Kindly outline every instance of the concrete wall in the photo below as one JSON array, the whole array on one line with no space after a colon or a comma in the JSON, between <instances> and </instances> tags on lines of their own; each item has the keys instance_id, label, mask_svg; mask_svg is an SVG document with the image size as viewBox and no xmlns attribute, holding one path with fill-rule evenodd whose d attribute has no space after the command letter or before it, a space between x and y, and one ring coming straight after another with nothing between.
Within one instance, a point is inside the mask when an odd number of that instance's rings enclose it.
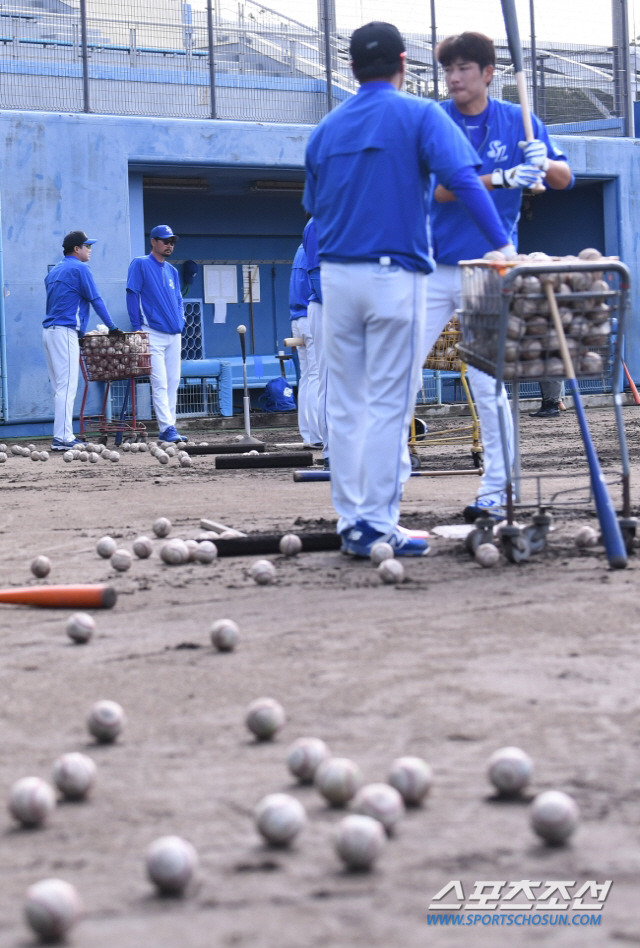
<instances>
[{"instance_id":1,"label":"concrete wall","mask_svg":"<svg viewBox=\"0 0 640 948\"><path fill-rule=\"evenodd\" d=\"M0 113L0 195L8 402L4 419L12 422L51 418L52 405L40 336L45 300L43 281L48 265L58 261L63 234L80 227L97 239L90 266L116 322L127 329L124 285L130 257L146 250L144 233L157 222L169 222L183 237L174 254L178 259L213 260L263 260L264 273L257 350L272 354L275 339L286 334L287 261L293 256L304 223L299 194L252 194L244 187L249 180L285 174L301 181L305 143L310 129L304 126L5 111ZM616 253L632 268L632 314L627 337L627 362L636 380L640 379L640 334L637 249L639 234L640 141L567 137L559 140L578 176L589 184L570 195L552 195L539 200L522 225L523 239L541 249L573 252L601 235L605 252ZM179 175L186 168L209 174L213 190L202 197L188 193L147 191L140 178L150 173ZM205 312L205 350L208 357L238 354L233 326L247 310L230 313L227 326L213 327L212 312ZM224 183L230 169L242 180L236 194L216 188L217 174ZM192 297L202 291L198 282L189 293Z\"/></svg>"}]
</instances>

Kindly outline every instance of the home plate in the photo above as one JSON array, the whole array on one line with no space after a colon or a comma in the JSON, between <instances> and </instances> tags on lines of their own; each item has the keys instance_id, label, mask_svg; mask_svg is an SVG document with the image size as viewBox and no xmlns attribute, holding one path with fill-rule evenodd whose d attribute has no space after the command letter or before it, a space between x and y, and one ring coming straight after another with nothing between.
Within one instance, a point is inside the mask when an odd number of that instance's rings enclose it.
<instances>
[{"instance_id":1,"label":"home plate","mask_svg":"<svg viewBox=\"0 0 640 948\"><path fill-rule=\"evenodd\" d=\"M432 528L432 534L449 539L465 539L471 531L475 529L475 524L452 524L450 525L443 525Z\"/></svg>"}]
</instances>

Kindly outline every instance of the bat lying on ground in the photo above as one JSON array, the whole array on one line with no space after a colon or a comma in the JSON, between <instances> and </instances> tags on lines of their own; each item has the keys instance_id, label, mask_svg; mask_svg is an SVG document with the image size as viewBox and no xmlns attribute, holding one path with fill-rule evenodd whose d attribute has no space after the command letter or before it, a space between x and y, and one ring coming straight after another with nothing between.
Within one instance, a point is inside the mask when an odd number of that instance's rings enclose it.
<instances>
[{"instance_id":1,"label":"bat lying on ground","mask_svg":"<svg viewBox=\"0 0 640 948\"><path fill-rule=\"evenodd\" d=\"M279 545L283 534L257 534L248 536L224 539L220 538L214 541L219 557L246 555L259 555L276 554L280 552ZM298 534L302 543L302 552L311 552L340 549L341 539L337 533L323 532L309 532Z\"/></svg>"},{"instance_id":2,"label":"bat lying on ground","mask_svg":"<svg viewBox=\"0 0 640 948\"><path fill-rule=\"evenodd\" d=\"M46 608L113 608L118 595L113 587L104 585L58 585L56 586L34 586L18 587L0 590L0 603L22 604Z\"/></svg>"}]
</instances>

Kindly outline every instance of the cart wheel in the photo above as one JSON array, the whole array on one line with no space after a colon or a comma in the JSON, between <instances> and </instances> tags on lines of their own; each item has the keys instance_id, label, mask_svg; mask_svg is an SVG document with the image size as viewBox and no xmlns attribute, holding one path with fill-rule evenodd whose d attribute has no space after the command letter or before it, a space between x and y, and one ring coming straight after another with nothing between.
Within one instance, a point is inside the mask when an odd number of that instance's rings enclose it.
<instances>
[{"instance_id":1,"label":"cart wheel","mask_svg":"<svg viewBox=\"0 0 640 948\"><path fill-rule=\"evenodd\" d=\"M414 453L410 453L410 457L411 467L412 471L416 471L420 469L421 465L420 459L418 455Z\"/></svg>"},{"instance_id":2,"label":"cart wheel","mask_svg":"<svg viewBox=\"0 0 640 948\"><path fill-rule=\"evenodd\" d=\"M483 455L482 451L477 451L472 448L471 454L473 465L475 469L481 469L483 465Z\"/></svg>"},{"instance_id":3,"label":"cart wheel","mask_svg":"<svg viewBox=\"0 0 640 948\"><path fill-rule=\"evenodd\" d=\"M519 563L528 560L531 554L530 540L526 532L512 525L505 525L499 532L499 537L503 551L507 559L514 563Z\"/></svg>"},{"instance_id":4,"label":"cart wheel","mask_svg":"<svg viewBox=\"0 0 640 948\"><path fill-rule=\"evenodd\" d=\"M638 519L634 517L619 517L618 520L624 541L627 554L631 555L634 550L634 541L638 524Z\"/></svg>"},{"instance_id":5,"label":"cart wheel","mask_svg":"<svg viewBox=\"0 0 640 948\"><path fill-rule=\"evenodd\" d=\"M479 545L488 543L495 544L495 538L493 530L496 522L487 517L481 517L476 520L474 528L467 536L465 540L465 545L468 552L474 556Z\"/></svg>"},{"instance_id":6,"label":"cart wheel","mask_svg":"<svg viewBox=\"0 0 640 948\"><path fill-rule=\"evenodd\" d=\"M546 513L539 513L533 516L533 523L525 528L524 532L528 539L531 553L534 554L541 552L544 548L546 544L546 537L549 531L553 521L551 515Z\"/></svg>"},{"instance_id":7,"label":"cart wheel","mask_svg":"<svg viewBox=\"0 0 640 948\"><path fill-rule=\"evenodd\" d=\"M106 435L102 435L99 441L100 445L106 446L108 442L108 436Z\"/></svg>"}]
</instances>

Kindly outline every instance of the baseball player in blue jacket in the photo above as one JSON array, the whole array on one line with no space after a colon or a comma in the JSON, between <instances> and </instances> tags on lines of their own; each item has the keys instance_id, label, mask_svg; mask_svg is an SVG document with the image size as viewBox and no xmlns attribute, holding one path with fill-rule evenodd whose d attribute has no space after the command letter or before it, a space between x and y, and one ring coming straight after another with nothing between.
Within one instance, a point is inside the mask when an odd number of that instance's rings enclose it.
<instances>
[{"instance_id":1,"label":"baseball player in blue jacket","mask_svg":"<svg viewBox=\"0 0 640 948\"><path fill-rule=\"evenodd\" d=\"M73 434L73 406L77 390L79 370L79 337L86 331L91 305L113 335L119 333L99 293L89 266L92 247L96 240L88 238L84 231L72 231L63 238L64 259L50 270L45 279L47 297L45 318L43 322L43 343L49 376L54 394L54 421L51 451L64 451L82 444Z\"/></svg>"},{"instance_id":2,"label":"baseball player in blue jacket","mask_svg":"<svg viewBox=\"0 0 640 948\"><path fill-rule=\"evenodd\" d=\"M294 257L289 284L289 305L291 320L291 336L303 339L304 344L297 350L300 367L300 377L298 387L298 426L303 442L316 447L322 442L318 426L318 371L313 334L311 330L308 314L308 307L311 290L304 247L300 244Z\"/></svg>"},{"instance_id":3,"label":"baseball player in blue jacket","mask_svg":"<svg viewBox=\"0 0 640 948\"><path fill-rule=\"evenodd\" d=\"M181 334L185 323L182 298L177 270L166 261L173 251L177 238L168 225L158 225L151 230L151 254L134 258L129 267L127 282L127 307L133 331L145 330L149 336L151 360L151 384L153 405L158 425L160 440L175 443L188 440L176 431L176 403L181 371Z\"/></svg>"},{"instance_id":4,"label":"baseball player in blue jacket","mask_svg":"<svg viewBox=\"0 0 640 948\"><path fill-rule=\"evenodd\" d=\"M429 541L398 527L401 488L410 471L407 438L424 357L427 275L433 268L427 228L432 175L436 175L464 205L493 248L515 253L494 206L476 173L479 159L465 135L434 101L402 94L406 57L404 41L394 25L374 21L355 31L350 40L351 67L360 85L358 92L327 115L313 131L307 145L304 205L316 221L323 301L323 341L327 362L327 411L332 478L332 501L339 516L338 525L344 554L367 557L376 541L388 541L396 555L425 555Z\"/></svg>"},{"instance_id":5,"label":"baseball player in blue jacket","mask_svg":"<svg viewBox=\"0 0 640 948\"><path fill-rule=\"evenodd\" d=\"M467 32L443 40L437 48L437 57L443 67L450 99L439 104L468 139L482 160L480 175L512 244L517 245L517 232L523 189L542 182L553 190L571 187L573 178L565 155L553 145L544 126L536 116L531 116L536 140L526 143L521 109L515 104L490 98L487 90L494 73L495 53L493 42L483 34ZM470 220L464 207L441 182L436 188L430 210L436 270L428 279L428 306L425 355L428 353L456 308L461 306L461 275L457 261L482 257L492 247L483 230ZM480 370L469 366L468 373L481 424L484 459L484 471L476 499L464 509L464 518L471 522L483 513L498 519L504 518L506 476L498 416L495 380ZM510 413L505 411L509 455L513 457L513 427ZM503 386L501 396L506 401L506 393Z\"/></svg>"},{"instance_id":6,"label":"baseball player in blue jacket","mask_svg":"<svg viewBox=\"0 0 640 948\"><path fill-rule=\"evenodd\" d=\"M326 416L326 386L327 378L326 359L323 344L322 303L322 297L317 237L315 222L312 216L304 228L303 239L310 290L308 306L308 314L310 325L310 330L313 334L315 354L318 372L317 397L317 419L319 435L319 439L322 443L322 454L325 470L329 469L328 431Z\"/></svg>"}]
</instances>

